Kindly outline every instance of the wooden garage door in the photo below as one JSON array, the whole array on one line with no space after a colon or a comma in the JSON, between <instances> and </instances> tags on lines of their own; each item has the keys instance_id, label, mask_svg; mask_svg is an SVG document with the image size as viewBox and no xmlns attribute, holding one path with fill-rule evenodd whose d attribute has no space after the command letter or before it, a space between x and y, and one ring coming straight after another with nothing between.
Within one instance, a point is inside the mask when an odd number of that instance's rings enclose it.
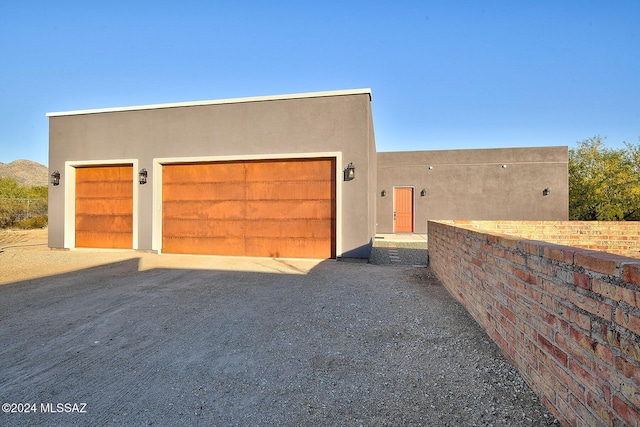
<instances>
[{"instance_id":1,"label":"wooden garage door","mask_svg":"<svg viewBox=\"0 0 640 427\"><path fill-rule=\"evenodd\" d=\"M280 257L335 258L335 159L296 159L288 160L234 162L218 162L202 164L173 164L163 166L163 253L178 253Z\"/></svg>"},{"instance_id":2,"label":"wooden garage door","mask_svg":"<svg viewBox=\"0 0 640 427\"><path fill-rule=\"evenodd\" d=\"M133 218L133 165L110 165L97 167L82 167L76 168L76 247L107 248L132 248Z\"/></svg>"}]
</instances>

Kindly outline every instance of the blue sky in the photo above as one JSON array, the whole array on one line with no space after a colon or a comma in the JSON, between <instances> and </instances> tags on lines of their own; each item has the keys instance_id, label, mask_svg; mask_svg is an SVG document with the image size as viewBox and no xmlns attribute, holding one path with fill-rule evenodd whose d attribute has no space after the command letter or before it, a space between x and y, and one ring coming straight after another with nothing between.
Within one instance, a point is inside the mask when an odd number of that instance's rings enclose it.
<instances>
[{"instance_id":1,"label":"blue sky","mask_svg":"<svg viewBox=\"0 0 640 427\"><path fill-rule=\"evenodd\" d=\"M24 158L48 164L48 112L360 88L371 88L377 150L383 151L566 145L597 135L607 137L607 145L618 149L625 142L640 143L640 0L438 1L199 1L22 1L2 1L0 16L0 163Z\"/></svg>"}]
</instances>

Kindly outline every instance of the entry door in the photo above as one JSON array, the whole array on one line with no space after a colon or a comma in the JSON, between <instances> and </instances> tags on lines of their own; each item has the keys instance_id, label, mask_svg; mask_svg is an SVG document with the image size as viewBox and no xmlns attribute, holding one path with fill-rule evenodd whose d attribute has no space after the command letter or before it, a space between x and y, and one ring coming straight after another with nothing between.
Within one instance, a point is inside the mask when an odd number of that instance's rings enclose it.
<instances>
[{"instance_id":1,"label":"entry door","mask_svg":"<svg viewBox=\"0 0 640 427\"><path fill-rule=\"evenodd\" d=\"M410 187L401 187L397 188L394 188L394 232L398 233L405 232L413 232L413 226L414 220L413 216L414 208L413 204L414 198L414 189Z\"/></svg>"}]
</instances>

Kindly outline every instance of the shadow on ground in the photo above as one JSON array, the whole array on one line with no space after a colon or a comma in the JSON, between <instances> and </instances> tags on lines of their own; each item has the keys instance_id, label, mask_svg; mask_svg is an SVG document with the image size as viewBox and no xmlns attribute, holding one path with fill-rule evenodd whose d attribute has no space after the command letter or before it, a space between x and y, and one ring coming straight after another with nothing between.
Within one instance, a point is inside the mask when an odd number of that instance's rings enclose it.
<instances>
[{"instance_id":1,"label":"shadow on ground","mask_svg":"<svg viewBox=\"0 0 640 427\"><path fill-rule=\"evenodd\" d=\"M0 392L3 402L38 404L36 414L0 413L1 425L359 425L552 425L553 419L464 309L454 301L426 268L393 268L326 261L307 272L278 273L174 268L142 269L138 258L82 270L0 286ZM85 413L42 413L40 403L86 403Z\"/></svg>"}]
</instances>

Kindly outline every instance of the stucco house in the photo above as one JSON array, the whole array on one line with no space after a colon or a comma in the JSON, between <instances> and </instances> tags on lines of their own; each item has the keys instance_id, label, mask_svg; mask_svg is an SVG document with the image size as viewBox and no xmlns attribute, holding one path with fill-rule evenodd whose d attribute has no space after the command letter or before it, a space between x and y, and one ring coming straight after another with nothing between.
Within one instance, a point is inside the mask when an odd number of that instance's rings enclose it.
<instances>
[{"instance_id":1,"label":"stucco house","mask_svg":"<svg viewBox=\"0 0 640 427\"><path fill-rule=\"evenodd\" d=\"M123 248L171 253L279 257L338 258L368 258L376 232L425 232L427 219L539 219L562 220L568 216L567 147L378 153L375 144L370 89L350 90L50 113L49 167L52 181L49 196L49 246L53 248Z\"/></svg>"}]
</instances>

